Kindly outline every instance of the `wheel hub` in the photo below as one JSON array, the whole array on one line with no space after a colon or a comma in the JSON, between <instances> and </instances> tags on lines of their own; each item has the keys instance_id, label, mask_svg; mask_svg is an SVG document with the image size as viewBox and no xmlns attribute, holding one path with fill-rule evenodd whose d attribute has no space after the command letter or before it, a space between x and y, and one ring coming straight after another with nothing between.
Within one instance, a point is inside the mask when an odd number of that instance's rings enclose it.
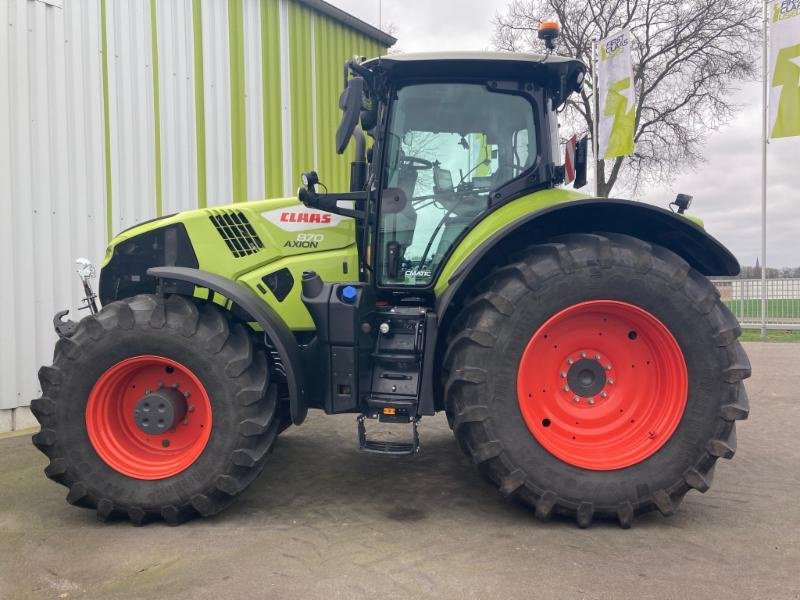
<instances>
[{"instance_id":1,"label":"wheel hub","mask_svg":"<svg viewBox=\"0 0 800 600\"><path fill-rule=\"evenodd\" d=\"M152 435L162 434L173 428L180 422L184 420L187 410L187 401L183 394L176 387L159 389L154 392L149 392L138 401L133 412L134 423L142 432Z\"/></svg>"},{"instance_id":2,"label":"wheel hub","mask_svg":"<svg viewBox=\"0 0 800 600\"><path fill-rule=\"evenodd\" d=\"M581 398L593 398L601 393L604 389L606 385L606 374L604 366L600 362L601 355L596 355L596 358L582 358L572 364L567 371L567 383L569 391Z\"/></svg>"}]
</instances>

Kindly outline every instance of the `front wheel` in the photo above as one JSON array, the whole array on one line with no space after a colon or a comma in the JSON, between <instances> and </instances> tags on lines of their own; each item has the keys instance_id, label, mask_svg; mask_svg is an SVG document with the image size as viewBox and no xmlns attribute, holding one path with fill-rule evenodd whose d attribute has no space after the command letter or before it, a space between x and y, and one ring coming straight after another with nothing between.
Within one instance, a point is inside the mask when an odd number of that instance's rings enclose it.
<instances>
[{"instance_id":1,"label":"front wheel","mask_svg":"<svg viewBox=\"0 0 800 600\"><path fill-rule=\"evenodd\" d=\"M736 447L735 420L746 418L749 409L742 380L750 375L749 361L737 339L740 331L736 320L720 301L713 285L672 252L621 234L570 235L527 250L517 261L493 271L454 322L445 358L445 405L460 445L501 492L531 505L542 519L554 514L572 515L583 528L595 517L615 517L623 527L629 527L635 515L655 509L671 515L689 489L708 490L716 459L732 457Z\"/></svg>"},{"instance_id":2,"label":"front wheel","mask_svg":"<svg viewBox=\"0 0 800 600\"><path fill-rule=\"evenodd\" d=\"M270 384L268 358L254 347L247 326L231 320L223 310L212 304L198 305L183 296L161 297L143 295L106 305L98 314L83 319L73 335L57 342L53 365L39 370L43 395L30 405L42 428L32 441L50 460L45 475L68 488L67 502L96 510L100 520L123 517L139 525L155 518L176 524L198 514L208 516L223 510L258 475L278 430L276 383Z\"/></svg>"}]
</instances>

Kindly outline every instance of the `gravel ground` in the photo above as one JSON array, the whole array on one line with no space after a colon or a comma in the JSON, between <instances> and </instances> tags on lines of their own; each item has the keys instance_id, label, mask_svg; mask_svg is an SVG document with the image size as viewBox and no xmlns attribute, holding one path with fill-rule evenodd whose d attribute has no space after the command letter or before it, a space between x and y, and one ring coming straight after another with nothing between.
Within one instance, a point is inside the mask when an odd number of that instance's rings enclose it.
<instances>
[{"instance_id":1,"label":"gravel ground","mask_svg":"<svg viewBox=\"0 0 800 600\"><path fill-rule=\"evenodd\" d=\"M137 528L126 523L98 524L92 512L67 506L64 489L42 476L46 461L25 436L0 438L0 598L420 598L800 598L800 443L800 402L794 389L800 344L746 344L755 373L748 383L752 418L738 424L739 451L733 461L720 461L713 488L704 495L691 492L674 518L648 514L626 531L611 523L598 523L582 531L570 521L539 522L525 509L505 501L481 478L456 446L443 416L422 420L422 453L414 458L395 460L358 453L354 417L312 414L307 423L282 435L262 476L223 515L173 528L159 523Z\"/></svg>"}]
</instances>

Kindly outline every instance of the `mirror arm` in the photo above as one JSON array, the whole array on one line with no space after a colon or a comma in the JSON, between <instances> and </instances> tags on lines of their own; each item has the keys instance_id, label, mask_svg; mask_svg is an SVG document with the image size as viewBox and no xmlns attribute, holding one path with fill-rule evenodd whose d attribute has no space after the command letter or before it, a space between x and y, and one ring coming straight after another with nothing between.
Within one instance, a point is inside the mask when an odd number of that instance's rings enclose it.
<instances>
[{"instance_id":1,"label":"mirror arm","mask_svg":"<svg viewBox=\"0 0 800 600\"><path fill-rule=\"evenodd\" d=\"M338 206L338 202L343 201L350 201L357 202L366 200L369 194L365 191L328 194L319 194L304 187L298 188L298 199L306 206L327 212L353 218L364 218L366 213L362 210L351 209Z\"/></svg>"},{"instance_id":2,"label":"mirror arm","mask_svg":"<svg viewBox=\"0 0 800 600\"><path fill-rule=\"evenodd\" d=\"M350 69L355 74L362 77L369 82L372 79L373 73L354 59L352 59L347 61L346 65L346 69ZM345 86L347 82L347 75L345 78Z\"/></svg>"}]
</instances>

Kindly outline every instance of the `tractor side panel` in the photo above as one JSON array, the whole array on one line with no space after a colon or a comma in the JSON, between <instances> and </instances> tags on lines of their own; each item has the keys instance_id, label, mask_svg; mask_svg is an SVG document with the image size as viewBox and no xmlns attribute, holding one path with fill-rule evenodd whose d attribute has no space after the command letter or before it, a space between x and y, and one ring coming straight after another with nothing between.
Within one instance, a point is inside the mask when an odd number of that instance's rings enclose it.
<instances>
[{"instance_id":1,"label":"tractor side panel","mask_svg":"<svg viewBox=\"0 0 800 600\"><path fill-rule=\"evenodd\" d=\"M284 258L302 256L344 248L353 245L355 241L355 225L352 219L306 207L294 199L280 199L238 204L187 213L183 220L186 226L198 259L200 269L226 276L231 279L238 279L248 272ZM249 226L242 227L236 219L239 214L245 217Z\"/></svg>"},{"instance_id":2,"label":"tractor side panel","mask_svg":"<svg viewBox=\"0 0 800 600\"><path fill-rule=\"evenodd\" d=\"M299 254L283 258L258 268L240 277L239 282L244 284L278 312L292 331L310 331L316 328L309 312L301 300L301 279L304 271L315 271L325 282L358 281L358 265L356 247L352 245L344 248L308 254Z\"/></svg>"},{"instance_id":3,"label":"tractor side panel","mask_svg":"<svg viewBox=\"0 0 800 600\"><path fill-rule=\"evenodd\" d=\"M337 281L358 280L358 267L354 219L306 207L293 198L286 198L235 204L189 211L149 222L123 232L111 241L103 265L104 275L140 278L144 283L137 287L137 293L155 290L155 280L144 279L147 268L165 266L187 266L243 283L277 311L292 330L313 330L314 326L310 316L300 300L300 283L303 271L315 270L323 279ZM177 224L183 224L198 264L179 264L170 250L168 239L164 243L165 249L153 252L152 232L174 230ZM205 299L205 292L198 290L196 294ZM143 289L152 283L153 290Z\"/></svg>"}]
</instances>

